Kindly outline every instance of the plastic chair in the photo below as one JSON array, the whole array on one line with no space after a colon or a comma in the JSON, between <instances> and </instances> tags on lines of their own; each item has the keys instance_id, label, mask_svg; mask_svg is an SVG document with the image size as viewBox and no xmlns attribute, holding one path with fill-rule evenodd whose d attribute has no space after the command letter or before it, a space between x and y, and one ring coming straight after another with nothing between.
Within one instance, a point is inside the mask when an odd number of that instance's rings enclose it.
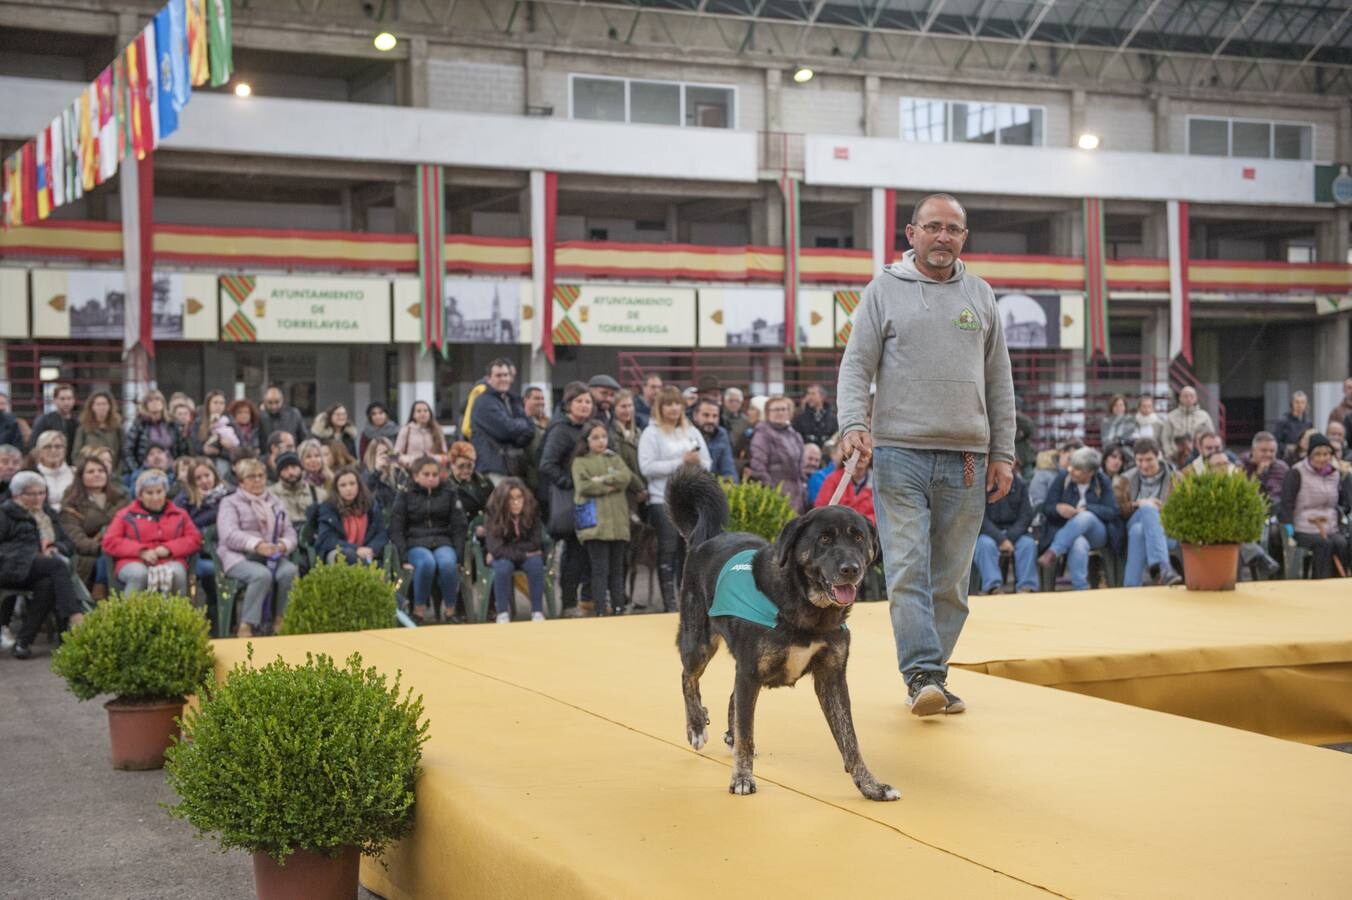
<instances>
[{"instance_id":1,"label":"plastic chair","mask_svg":"<svg viewBox=\"0 0 1352 900\"><path fill-rule=\"evenodd\" d=\"M201 552L210 556L215 570L215 576L217 587L217 614L216 635L218 639L231 637L233 633L233 620L238 594L244 590L243 583L227 575L219 557L216 527L212 525L203 534L203 547Z\"/></svg>"}]
</instances>

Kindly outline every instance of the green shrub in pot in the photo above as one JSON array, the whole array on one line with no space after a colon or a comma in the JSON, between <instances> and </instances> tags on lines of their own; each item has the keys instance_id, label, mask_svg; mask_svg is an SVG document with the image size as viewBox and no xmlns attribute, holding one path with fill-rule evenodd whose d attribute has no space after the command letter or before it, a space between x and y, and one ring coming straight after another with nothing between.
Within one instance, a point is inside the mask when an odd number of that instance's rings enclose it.
<instances>
[{"instance_id":1,"label":"green shrub in pot","mask_svg":"<svg viewBox=\"0 0 1352 900\"><path fill-rule=\"evenodd\" d=\"M1236 544L1258 541L1261 537L1268 513L1268 504L1257 482L1239 472L1229 473L1223 470L1211 470L1203 473L1182 478L1174 486L1161 511L1161 523L1166 534L1182 544L1199 545Z\"/></svg>"},{"instance_id":2,"label":"green shrub in pot","mask_svg":"<svg viewBox=\"0 0 1352 900\"><path fill-rule=\"evenodd\" d=\"M320 564L295 581L290 593L281 633L291 635L368 630L397 627L395 586L389 582L380 568L374 565L355 565L339 562L331 565Z\"/></svg>"}]
</instances>

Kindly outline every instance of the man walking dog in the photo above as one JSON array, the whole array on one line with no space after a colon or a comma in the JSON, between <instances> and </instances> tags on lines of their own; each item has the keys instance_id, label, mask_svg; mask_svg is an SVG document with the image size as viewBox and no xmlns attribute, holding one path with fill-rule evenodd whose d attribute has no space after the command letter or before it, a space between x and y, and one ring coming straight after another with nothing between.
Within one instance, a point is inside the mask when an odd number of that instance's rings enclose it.
<instances>
[{"instance_id":1,"label":"man walking dog","mask_svg":"<svg viewBox=\"0 0 1352 900\"><path fill-rule=\"evenodd\" d=\"M908 705L915 716L962 712L966 705L946 688L947 664L967 616L967 583L986 504L1001 499L1010 489L1013 479L1015 414L1010 363L994 294L986 281L967 273L959 257L968 233L965 210L953 196L932 193L917 204L905 233L913 248L871 281L857 310L840 371L837 395L844 457L873 458L875 508L900 669L908 688ZM870 417L870 384L876 382L876 404Z\"/></svg>"}]
</instances>

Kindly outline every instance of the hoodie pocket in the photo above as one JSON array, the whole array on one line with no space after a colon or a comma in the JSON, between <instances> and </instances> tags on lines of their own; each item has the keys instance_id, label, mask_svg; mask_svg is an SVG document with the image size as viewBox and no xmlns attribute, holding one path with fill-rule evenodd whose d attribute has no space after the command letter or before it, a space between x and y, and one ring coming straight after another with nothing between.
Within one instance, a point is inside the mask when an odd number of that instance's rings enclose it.
<instances>
[{"instance_id":1,"label":"hoodie pocket","mask_svg":"<svg viewBox=\"0 0 1352 900\"><path fill-rule=\"evenodd\" d=\"M873 431L878 437L903 441L914 441L922 445L965 445L984 448L989 442L989 424L982 394L975 382L959 380L912 380L883 398L880 412L874 415Z\"/></svg>"}]
</instances>

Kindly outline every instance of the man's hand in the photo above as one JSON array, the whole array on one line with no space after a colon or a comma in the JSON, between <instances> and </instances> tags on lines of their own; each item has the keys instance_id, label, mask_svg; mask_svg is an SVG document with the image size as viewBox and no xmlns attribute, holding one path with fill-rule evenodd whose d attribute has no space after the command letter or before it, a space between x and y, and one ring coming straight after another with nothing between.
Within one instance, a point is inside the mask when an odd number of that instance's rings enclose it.
<instances>
[{"instance_id":1,"label":"man's hand","mask_svg":"<svg viewBox=\"0 0 1352 900\"><path fill-rule=\"evenodd\" d=\"M698 465L700 462L700 455L698 451L693 449L686 452L683 456L683 463L691 465Z\"/></svg>"},{"instance_id":2,"label":"man's hand","mask_svg":"<svg viewBox=\"0 0 1352 900\"><path fill-rule=\"evenodd\" d=\"M841 456L843 460L848 460L857 450L860 454L860 464L865 463L871 460L873 449L871 434L865 430L855 430L845 434L841 440Z\"/></svg>"},{"instance_id":3,"label":"man's hand","mask_svg":"<svg viewBox=\"0 0 1352 900\"><path fill-rule=\"evenodd\" d=\"M987 469L986 488L989 503L997 502L1008 494L1012 487L1013 479L1013 470L1011 462L1002 460L990 462Z\"/></svg>"},{"instance_id":4,"label":"man's hand","mask_svg":"<svg viewBox=\"0 0 1352 900\"><path fill-rule=\"evenodd\" d=\"M998 548L1002 554L1013 554L1014 550L1014 544L1007 538L1000 542Z\"/></svg>"},{"instance_id":5,"label":"man's hand","mask_svg":"<svg viewBox=\"0 0 1352 900\"><path fill-rule=\"evenodd\" d=\"M1058 503L1055 508L1058 515L1062 518L1068 520L1073 519L1079 510L1075 507L1065 503Z\"/></svg>"},{"instance_id":6,"label":"man's hand","mask_svg":"<svg viewBox=\"0 0 1352 900\"><path fill-rule=\"evenodd\" d=\"M364 562L369 562L373 560L374 556L374 551L368 547L361 547L356 550L356 554L359 559Z\"/></svg>"}]
</instances>

